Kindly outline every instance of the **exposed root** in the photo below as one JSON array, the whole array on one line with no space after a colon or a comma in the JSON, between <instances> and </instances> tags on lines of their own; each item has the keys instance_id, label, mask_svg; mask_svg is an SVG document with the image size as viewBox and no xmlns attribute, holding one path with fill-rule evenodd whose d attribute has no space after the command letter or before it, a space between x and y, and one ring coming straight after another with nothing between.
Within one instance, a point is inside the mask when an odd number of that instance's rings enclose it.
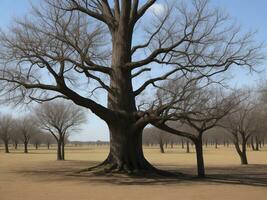
<instances>
[{"instance_id":1,"label":"exposed root","mask_svg":"<svg viewBox=\"0 0 267 200\"><path fill-rule=\"evenodd\" d=\"M107 160L105 160L105 161L96 166L91 167L80 171L77 173L90 173L98 175L119 174L123 174L128 176L141 177L154 177L152 178L161 177L178 177L184 176L183 174L179 174L166 171L158 169L153 166L148 162L146 161L145 165L141 165L143 166L137 168L133 168L133 167L124 163L125 164L118 165L117 163L113 162L107 162Z\"/></svg>"}]
</instances>

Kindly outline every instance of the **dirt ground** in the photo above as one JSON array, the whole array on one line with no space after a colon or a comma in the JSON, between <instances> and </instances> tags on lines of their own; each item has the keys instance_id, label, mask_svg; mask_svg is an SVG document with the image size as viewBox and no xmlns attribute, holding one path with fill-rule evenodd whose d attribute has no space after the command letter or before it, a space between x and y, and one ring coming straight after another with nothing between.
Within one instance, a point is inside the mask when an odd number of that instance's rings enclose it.
<instances>
[{"instance_id":1,"label":"dirt ground","mask_svg":"<svg viewBox=\"0 0 267 200\"><path fill-rule=\"evenodd\" d=\"M167 149L165 154L160 154L158 148L145 148L145 154L148 160L159 168L173 171L177 171L192 175L184 178L132 178L125 176L117 176L112 175L100 176L88 174L77 174L76 171L92 166L105 158L108 152L108 147L82 146L84 147L68 147L66 153L66 161L55 161L55 150L47 151L44 147L39 150L30 149L30 154L23 154L21 150L17 151L13 151L9 154L4 154L2 149L0 149L0 200L92 200L101 200L105 199L114 200L152 200L172 199L195 200L252 200L263 200L267 199L267 148L257 152L248 151L248 159L250 163L248 166L240 166L238 157L232 147L227 148L220 146L217 150L213 147L205 148L205 161L207 168L208 178L202 180L195 178L195 156L194 152L187 154L180 146L173 149Z\"/></svg>"}]
</instances>

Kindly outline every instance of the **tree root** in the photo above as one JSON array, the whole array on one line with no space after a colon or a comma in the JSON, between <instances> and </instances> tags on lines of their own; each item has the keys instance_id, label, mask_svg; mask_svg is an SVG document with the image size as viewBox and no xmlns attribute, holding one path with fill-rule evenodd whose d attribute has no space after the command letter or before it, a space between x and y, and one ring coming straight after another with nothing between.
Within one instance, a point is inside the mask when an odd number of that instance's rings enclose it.
<instances>
[{"instance_id":1,"label":"tree root","mask_svg":"<svg viewBox=\"0 0 267 200\"><path fill-rule=\"evenodd\" d=\"M120 165L114 162L109 162L106 160L98 165L88 168L82 170L77 173L90 173L98 175L118 174L137 177L154 177L152 178L159 177L178 177L185 176L181 173L175 173L158 169L153 166L148 162L146 161L141 167L137 167L133 168L132 166L125 163Z\"/></svg>"}]
</instances>

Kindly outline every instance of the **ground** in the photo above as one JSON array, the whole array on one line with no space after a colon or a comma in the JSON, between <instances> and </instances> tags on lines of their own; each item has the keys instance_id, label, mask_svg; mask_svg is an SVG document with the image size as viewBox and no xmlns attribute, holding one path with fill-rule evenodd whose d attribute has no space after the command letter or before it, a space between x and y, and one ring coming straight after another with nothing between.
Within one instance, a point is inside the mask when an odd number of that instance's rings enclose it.
<instances>
[{"instance_id":1,"label":"ground","mask_svg":"<svg viewBox=\"0 0 267 200\"><path fill-rule=\"evenodd\" d=\"M81 146L79 147L67 147L66 156L67 161L56 161L56 155L55 150L47 150L43 147L39 150L30 149L30 153L26 155L22 153L22 149L17 151L11 150L11 154L4 154L0 147L0 200L45 200L49 199L54 200L101 200L106 199L113 200L134 200L132 199L145 200L179 199L188 200L240 200L264 200L267 196L267 147L258 152L248 151L249 166L240 166L238 157L232 146L228 148L221 146L217 149L213 147L204 148L205 158L207 169L208 179L197 179L195 176L196 171L195 166L195 152L187 154L179 145L172 149L167 149L165 154L161 154L158 147L149 148L145 146L145 155L148 160L156 166L161 169L169 170L175 172L177 171L191 175L178 178L165 178L159 177L151 178L135 178L119 175L95 175L84 173L80 174L76 172L87 167L93 166L103 160L106 156L108 152L108 146L99 147L95 146Z\"/></svg>"}]
</instances>

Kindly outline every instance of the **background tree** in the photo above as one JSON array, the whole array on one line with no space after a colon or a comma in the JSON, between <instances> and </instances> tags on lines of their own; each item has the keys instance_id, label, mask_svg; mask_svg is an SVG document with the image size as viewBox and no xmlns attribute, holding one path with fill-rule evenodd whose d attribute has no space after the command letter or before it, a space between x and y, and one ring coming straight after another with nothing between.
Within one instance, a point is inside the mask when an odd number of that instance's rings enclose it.
<instances>
[{"instance_id":1,"label":"background tree","mask_svg":"<svg viewBox=\"0 0 267 200\"><path fill-rule=\"evenodd\" d=\"M253 33L243 33L225 14L218 9L210 8L207 0L193 0L187 4L175 3L170 5L164 4L164 11L159 14L151 12L157 0L138 1L94 1L72 0L61 1L45 0L43 5L34 9L33 15L25 20L18 20L7 32L2 32L0 38L1 78L2 94L6 94L7 99L21 101L21 97L26 101L47 101L57 98L70 99L76 104L91 110L96 115L107 123L110 133L110 152L107 158L102 164L105 171L122 171L128 173L155 170L144 157L142 147L142 132L145 126L160 119L161 114L175 101L166 102L162 105L155 102L157 106L143 106L139 98L147 91L152 92L157 83L172 77L184 77L191 76L197 79L210 79L215 75L225 71L233 66L255 66L263 58L261 52L261 45L254 42ZM107 106L94 99L95 92L100 90L106 94ZM151 76L144 76L151 70ZM137 37L144 38L136 41ZM110 45L104 42L111 41ZM49 79L45 74L49 73Z\"/></svg>"},{"instance_id":2,"label":"background tree","mask_svg":"<svg viewBox=\"0 0 267 200\"><path fill-rule=\"evenodd\" d=\"M267 128L267 124L265 122L267 118L267 92L266 88L267 82L265 81L266 82L261 81L259 85L256 89L258 98L256 99L257 103L257 118L259 123L258 124L257 129L251 138L251 145L253 149L253 150L257 150L257 145L260 149L260 146L264 146L265 140L267 136L267 131L266 133ZM255 145L252 144L255 142Z\"/></svg>"},{"instance_id":3,"label":"background tree","mask_svg":"<svg viewBox=\"0 0 267 200\"><path fill-rule=\"evenodd\" d=\"M57 160L65 160L65 153L64 149L66 140L69 135L74 133L79 129L82 124L86 122L86 116L84 110L80 107L68 102L64 101L54 101L50 102L46 102L35 108L35 115L40 128L45 131L50 133L54 137L57 142L58 147L57 148Z\"/></svg>"},{"instance_id":4,"label":"background tree","mask_svg":"<svg viewBox=\"0 0 267 200\"><path fill-rule=\"evenodd\" d=\"M34 136L40 132L37 127L36 125L36 121L35 121L33 116L29 115L26 116L24 116L16 120L16 130L14 130L18 132L20 138L24 145L24 153L28 153L28 145L30 141Z\"/></svg>"},{"instance_id":5,"label":"background tree","mask_svg":"<svg viewBox=\"0 0 267 200\"><path fill-rule=\"evenodd\" d=\"M11 135L11 140L13 144L15 149L17 150L18 149L18 145L20 142L20 136L18 132L17 133L16 128L14 128ZM14 120L15 125L16 124L16 120Z\"/></svg>"},{"instance_id":6,"label":"background tree","mask_svg":"<svg viewBox=\"0 0 267 200\"><path fill-rule=\"evenodd\" d=\"M46 144L48 150L49 150L51 145L55 143L56 143L56 141L54 137L54 136L49 133L43 133L43 140L44 144Z\"/></svg>"},{"instance_id":7,"label":"background tree","mask_svg":"<svg viewBox=\"0 0 267 200\"><path fill-rule=\"evenodd\" d=\"M37 133L32 137L31 142L35 147L35 148L37 151L39 147L43 142L44 144L44 138L42 133Z\"/></svg>"},{"instance_id":8,"label":"background tree","mask_svg":"<svg viewBox=\"0 0 267 200\"><path fill-rule=\"evenodd\" d=\"M149 146L155 145L159 145L160 150L161 154L165 152L164 147L164 145L166 149L169 144L171 149L175 145L177 145L180 140L180 139L178 136L170 134L157 128L153 127L149 127L149 128L144 129L143 140L143 144Z\"/></svg>"},{"instance_id":9,"label":"background tree","mask_svg":"<svg viewBox=\"0 0 267 200\"><path fill-rule=\"evenodd\" d=\"M11 139L12 132L14 127L14 121L12 117L13 116L7 115L2 115L0 118L0 137L4 144L5 148L5 153L9 153L9 143Z\"/></svg>"},{"instance_id":10,"label":"background tree","mask_svg":"<svg viewBox=\"0 0 267 200\"><path fill-rule=\"evenodd\" d=\"M222 126L231 134L233 143L242 163L240 164L244 165L248 164L247 153L246 155L247 148L247 144L249 140L249 139L257 129L259 122L256 116L257 116L257 111L256 107L255 102L249 100L245 100L247 101L243 101L238 107L238 110L230 115L229 114L224 122L223 122ZM241 149L240 147L241 144Z\"/></svg>"},{"instance_id":11,"label":"background tree","mask_svg":"<svg viewBox=\"0 0 267 200\"><path fill-rule=\"evenodd\" d=\"M209 130L217 126L221 119L230 113L238 104L237 98L235 94L224 95L222 91L210 88L204 87L199 87L194 84L189 88L185 89L190 91L188 95L183 95L188 92L183 90L186 88L181 85L181 82L171 81L167 84L159 89L164 90L161 97L162 101L170 95L166 94L169 93L176 95L176 98L184 101L185 102L180 101L171 108L165 115L172 115L172 118L163 120L159 122L155 123L155 126L170 133L181 136L185 137L193 142L195 146L196 152L198 175L200 177L205 177L205 171L203 153L203 135ZM179 92L182 88L183 93ZM182 96L178 96L182 94Z\"/></svg>"}]
</instances>

